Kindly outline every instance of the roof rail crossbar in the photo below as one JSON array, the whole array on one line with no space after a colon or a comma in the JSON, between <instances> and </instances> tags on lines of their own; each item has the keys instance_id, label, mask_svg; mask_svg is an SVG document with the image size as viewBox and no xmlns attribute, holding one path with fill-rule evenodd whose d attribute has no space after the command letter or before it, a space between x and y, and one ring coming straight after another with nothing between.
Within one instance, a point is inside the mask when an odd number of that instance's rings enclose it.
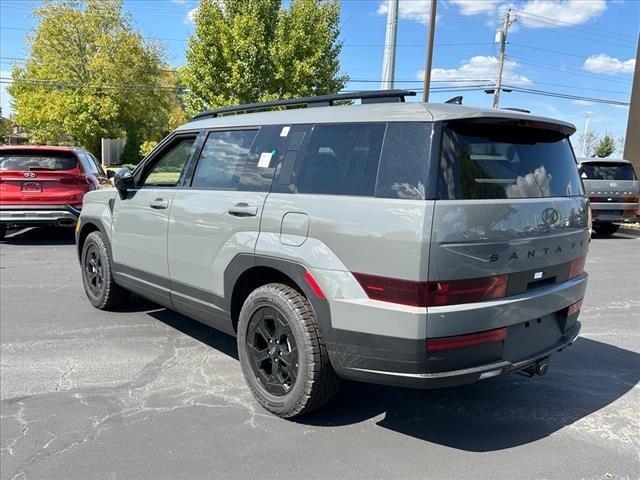
<instances>
[{"instance_id":1,"label":"roof rail crossbar","mask_svg":"<svg viewBox=\"0 0 640 480\"><path fill-rule=\"evenodd\" d=\"M507 110L519 112L526 113L531 113L530 110L525 109L521 108L511 107L502 107L503 110Z\"/></svg>"},{"instance_id":2,"label":"roof rail crossbar","mask_svg":"<svg viewBox=\"0 0 640 480\"><path fill-rule=\"evenodd\" d=\"M234 106L223 107L199 113L192 117L191 121L204 118L217 117L221 115L235 113L247 113L252 111L265 110L282 107L303 107L332 106L339 102L359 99L363 103L404 102L406 96L415 96L417 92L408 90L399 90L358 91L357 92L295 98L293 99L278 100L240 105Z\"/></svg>"}]
</instances>

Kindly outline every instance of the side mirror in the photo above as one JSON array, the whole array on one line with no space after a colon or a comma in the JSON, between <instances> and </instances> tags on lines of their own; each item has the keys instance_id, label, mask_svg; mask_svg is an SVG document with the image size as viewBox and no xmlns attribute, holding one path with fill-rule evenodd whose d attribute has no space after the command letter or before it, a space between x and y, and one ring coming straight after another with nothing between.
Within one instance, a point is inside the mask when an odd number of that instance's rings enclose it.
<instances>
[{"instance_id":1,"label":"side mirror","mask_svg":"<svg viewBox=\"0 0 640 480\"><path fill-rule=\"evenodd\" d=\"M130 170L126 168L120 168L113 177L114 183L115 188L122 194L126 193L128 189L134 188L134 178Z\"/></svg>"},{"instance_id":2,"label":"side mirror","mask_svg":"<svg viewBox=\"0 0 640 480\"><path fill-rule=\"evenodd\" d=\"M113 170L107 170L106 173L107 179L111 179L115 176L116 172Z\"/></svg>"}]
</instances>

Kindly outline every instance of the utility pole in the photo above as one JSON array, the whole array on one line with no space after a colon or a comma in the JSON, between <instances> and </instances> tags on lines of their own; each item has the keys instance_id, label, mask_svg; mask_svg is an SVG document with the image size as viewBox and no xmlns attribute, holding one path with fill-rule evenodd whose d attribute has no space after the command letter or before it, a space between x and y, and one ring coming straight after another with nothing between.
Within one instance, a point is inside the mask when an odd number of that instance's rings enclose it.
<instances>
[{"instance_id":1,"label":"utility pole","mask_svg":"<svg viewBox=\"0 0 640 480\"><path fill-rule=\"evenodd\" d=\"M397 35L397 20L398 16L399 0L389 0L388 5L387 21L382 73L381 90L394 89L395 66Z\"/></svg>"},{"instance_id":2,"label":"utility pole","mask_svg":"<svg viewBox=\"0 0 640 480\"><path fill-rule=\"evenodd\" d=\"M429 23L427 35L425 68L424 73L423 96L423 102L428 102L431 79L431 75L433 54L434 41L436 14L437 0L431 0L429 14Z\"/></svg>"},{"instance_id":3,"label":"utility pole","mask_svg":"<svg viewBox=\"0 0 640 480\"><path fill-rule=\"evenodd\" d=\"M498 64L498 72L496 86L493 99L493 108L498 108L499 105L500 95L502 88L502 78L503 72L508 28L518 19L515 17L511 17L511 9L508 9L504 17L503 22L499 30L496 31L495 41L501 43Z\"/></svg>"},{"instance_id":4,"label":"utility pole","mask_svg":"<svg viewBox=\"0 0 640 480\"><path fill-rule=\"evenodd\" d=\"M581 157L586 157L587 153L586 152L586 145L587 141L589 124L589 120L590 116L593 112L585 111L581 113L583 113L585 117L585 120L583 133L583 137L581 153Z\"/></svg>"},{"instance_id":5,"label":"utility pole","mask_svg":"<svg viewBox=\"0 0 640 480\"><path fill-rule=\"evenodd\" d=\"M632 86L628 119L624 149L624 157L634 165L636 172L640 172L640 35L637 48L635 69Z\"/></svg>"}]
</instances>

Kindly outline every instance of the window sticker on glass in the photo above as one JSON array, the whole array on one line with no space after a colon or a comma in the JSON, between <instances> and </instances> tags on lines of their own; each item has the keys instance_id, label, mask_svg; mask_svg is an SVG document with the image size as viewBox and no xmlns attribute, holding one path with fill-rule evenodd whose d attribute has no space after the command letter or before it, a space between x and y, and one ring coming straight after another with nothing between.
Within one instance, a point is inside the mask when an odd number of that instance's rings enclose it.
<instances>
[{"instance_id":1,"label":"window sticker on glass","mask_svg":"<svg viewBox=\"0 0 640 480\"><path fill-rule=\"evenodd\" d=\"M280 132L280 137L287 137L290 130L290 126L285 126L284 128L283 126L281 133Z\"/></svg>"},{"instance_id":2,"label":"window sticker on glass","mask_svg":"<svg viewBox=\"0 0 640 480\"><path fill-rule=\"evenodd\" d=\"M259 168L269 168L272 157L275 152L262 152L259 158L258 165Z\"/></svg>"}]
</instances>

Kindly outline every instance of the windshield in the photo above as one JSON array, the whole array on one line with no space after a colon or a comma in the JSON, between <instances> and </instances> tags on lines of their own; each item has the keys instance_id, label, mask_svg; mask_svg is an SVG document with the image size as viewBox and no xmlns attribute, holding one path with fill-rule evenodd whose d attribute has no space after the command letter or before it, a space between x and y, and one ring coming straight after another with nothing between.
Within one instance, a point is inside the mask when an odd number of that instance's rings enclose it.
<instances>
[{"instance_id":1,"label":"windshield","mask_svg":"<svg viewBox=\"0 0 640 480\"><path fill-rule=\"evenodd\" d=\"M35 153L12 153L0 154L0 170L71 170L77 167L77 160L73 155L42 153Z\"/></svg>"},{"instance_id":2,"label":"windshield","mask_svg":"<svg viewBox=\"0 0 640 480\"><path fill-rule=\"evenodd\" d=\"M585 162L580 165L580 171L583 179L598 180L636 180L635 172L631 164L620 162Z\"/></svg>"},{"instance_id":3,"label":"windshield","mask_svg":"<svg viewBox=\"0 0 640 480\"><path fill-rule=\"evenodd\" d=\"M492 199L566 197L583 195L583 191L572 150L568 140L562 133L538 128L524 127L514 122L497 124L476 124L472 122L450 123L443 131L438 192L441 199Z\"/></svg>"}]
</instances>

